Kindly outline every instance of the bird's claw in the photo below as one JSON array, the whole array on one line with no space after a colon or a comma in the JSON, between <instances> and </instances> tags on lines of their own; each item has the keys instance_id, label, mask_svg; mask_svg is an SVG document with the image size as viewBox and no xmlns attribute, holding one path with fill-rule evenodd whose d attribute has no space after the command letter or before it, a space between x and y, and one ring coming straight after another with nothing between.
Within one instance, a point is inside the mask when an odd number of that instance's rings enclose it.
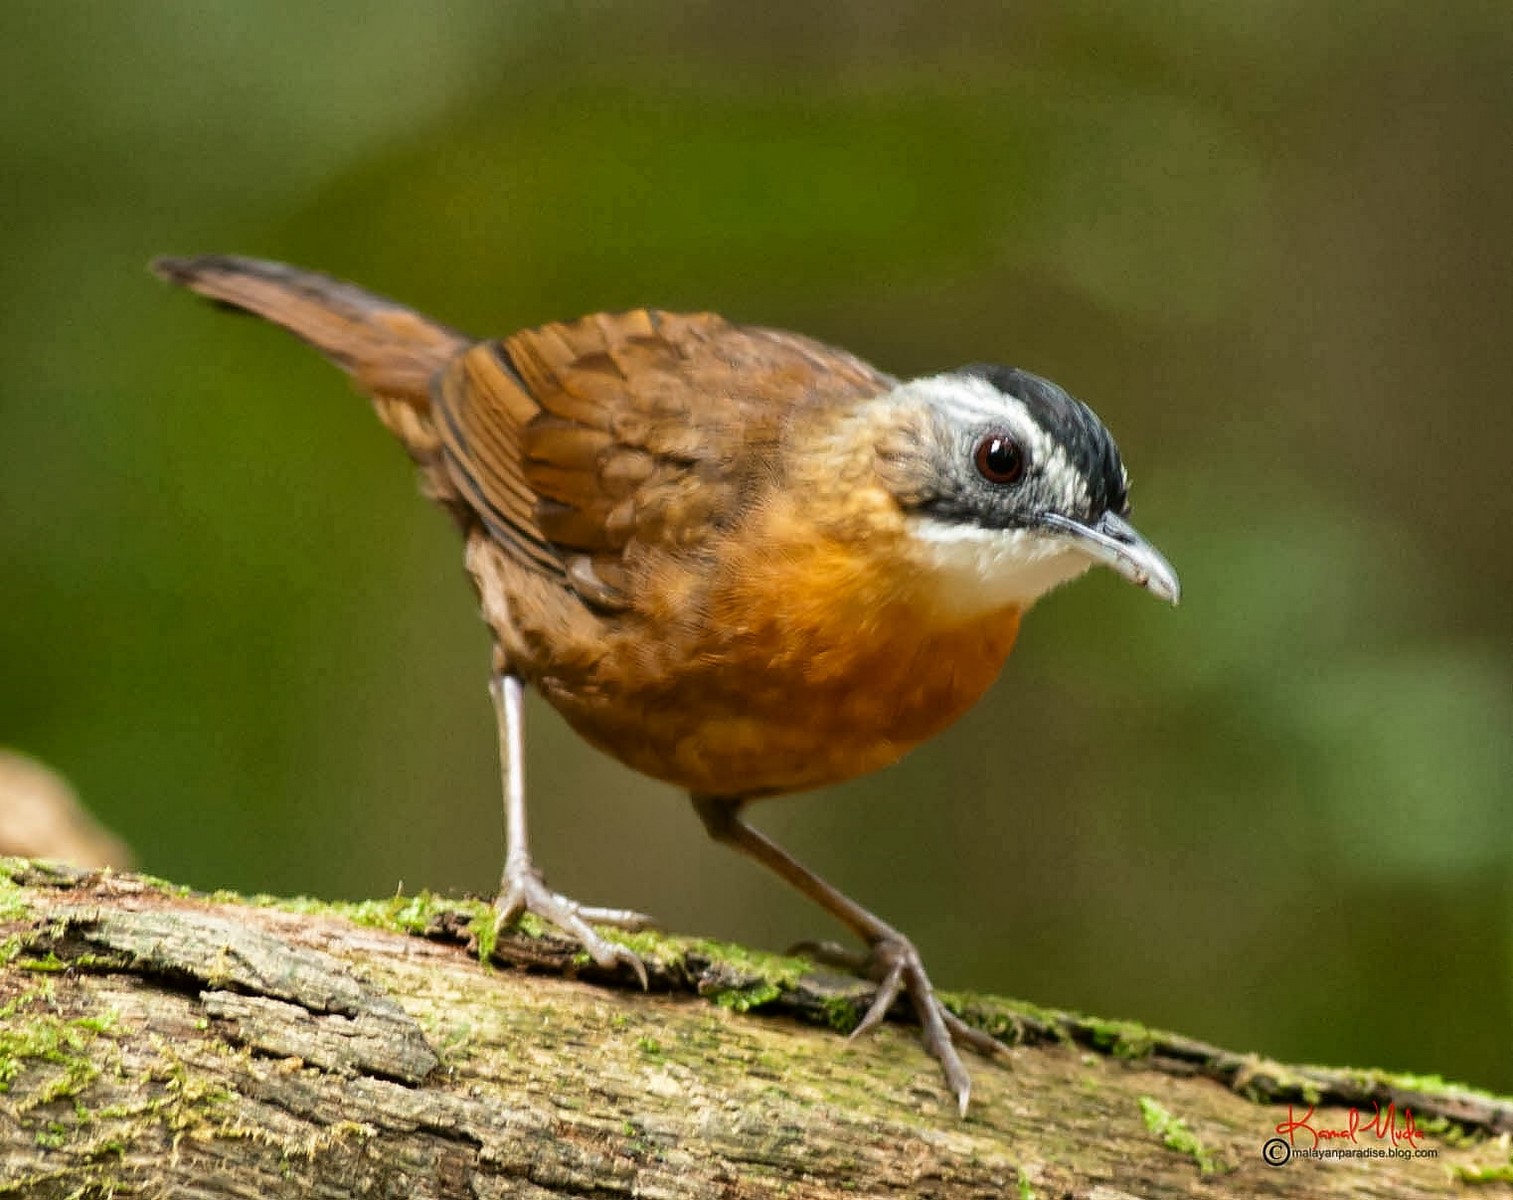
<instances>
[{"instance_id":1,"label":"bird's claw","mask_svg":"<svg viewBox=\"0 0 1513 1200\"><path fill-rule=\"evenodd\" d=\"M617 908L582 905L569 901L582 919L591 924L604 925L631 932L658 927L656 919L646 914L633 910Z\"/></svg>"},{"instance_id":2,"label":"bird's claw","mask_svg":"<svg viewBox=\"0 0 1513 1200\"><path fill-rule=\"evenodd\" d=\"M495 934L514 925L523 913L529 912L578 940L591 959L603 970L613 970L621 966L629 968L645 991L649 989L647 969L641 957L629 949L605 938L591 927L590 921L626 929L640 929L655 924L649 916L629 910L602 908L582 905L549 889L535 868L528 867L506 873L505 886L495 905Z\"/></svg>"},{"instance_id":3,"label":"bird's claw","mask_svg":"<svg viewBox=\"0 0 1513 1200\"><path fill-rule=\"evenodd\" d=\"M961 1116L967 1113L971 1087L970 1077L956 1049L958 1044L965 1045L988 1057L1004 1053L1003 1045L987 1034L968 1025L953 1013L936 997L917 950L906 938L896 935L875 941L868 961L869 973L880 981L867 1011L849 1037L853 1039L875 1030L902 993L908 995L921 1026L925 1048L940 1064L949 1087L956 1097Z\"/></svg>"}]
</instances>

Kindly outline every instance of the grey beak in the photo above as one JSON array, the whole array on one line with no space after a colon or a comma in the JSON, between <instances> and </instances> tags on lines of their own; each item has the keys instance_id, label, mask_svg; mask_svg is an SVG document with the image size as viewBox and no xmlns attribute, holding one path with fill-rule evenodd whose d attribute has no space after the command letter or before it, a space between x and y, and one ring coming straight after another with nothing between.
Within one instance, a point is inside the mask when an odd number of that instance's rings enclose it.
<instances>
[{"instance_id":1,"label":"grey beak","mask_svg":"<svg viewBox=\"0 0 1513 1200\"><path fill-rule=\"evenodd\" d=\"M1154 595L1175 605L1180 600L1180 582L1170 563L1123 518L1112 513L1106 513L1094 524L1085 524L1055 513L1047 513L1042 520L1045 525L1069 537L1087 554L1096 561L1111 568L1132 582L1146 589Z\"/></svg>"}]
</instances>

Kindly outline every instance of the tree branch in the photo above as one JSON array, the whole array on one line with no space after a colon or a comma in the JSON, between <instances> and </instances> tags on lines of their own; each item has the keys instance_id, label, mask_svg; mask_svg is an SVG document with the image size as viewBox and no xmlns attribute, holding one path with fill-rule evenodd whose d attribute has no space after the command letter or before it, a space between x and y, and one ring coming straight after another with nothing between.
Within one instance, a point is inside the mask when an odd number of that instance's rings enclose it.
<instances>
[{"instance_id":1,"label":"tree branch","mask_svg":"<svg viewBox=\"0 0 1513 1200\"><path fill-rule=\"evenodd\" d=\"M137 876L86 873L12 859L0 869L0 1195L261 1197L783 1197L811 1200L845 1196L980 1197L1274 1196L1442 1196L1454 1176L1480 1181L1479 1195L1513 1195L1509 1148L1513 1102L1424 1079L1282 1066L1136 1026L964 996L957 1011L1012 1046L999 1062L975 1062L972 1116L962 1122L910 1027L898 1023L857 1044L837 1036L863 1012L870 985L787 959L691 939L634 935L651 968L651 994L599 971L566 940L532 927L488 945L492 968L470 953L488 926L486 905L421 897L349 906L197 895ZM1351 1105L1362 1111L1354 1148L1391 1150L1368 1124L1391 1104L1400 1150L1414 1144L1439 1156L1265 1165L1260 1150L1281 1123L1315 1112L1291 1139L1306 1148L1313 1130L1346 1128Z\"/></svg>"}]
</instances>

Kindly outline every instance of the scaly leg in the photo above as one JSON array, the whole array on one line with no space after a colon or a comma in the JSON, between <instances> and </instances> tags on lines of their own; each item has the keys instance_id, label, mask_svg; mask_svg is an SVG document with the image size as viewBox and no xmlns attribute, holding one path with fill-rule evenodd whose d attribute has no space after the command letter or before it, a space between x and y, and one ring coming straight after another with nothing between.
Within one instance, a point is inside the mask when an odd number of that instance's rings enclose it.
<instances>
[{"instance_id":1,"label":"scaly leg","mask_svg":"<svg viewBox=\"0 0 1513 1200\"><path fill-rule=\"evenodd\" d=\"M649 917L633 911L585 906L548 889L531 859L527 840L523 750L523 684L519 677L504 671L495 674L490 685L498 719L507 842L506 859L496 913L496 930L513 924L523 912L531 912L580 940L588 954L601 967L612 970L618 963L632 968L644 989L648 982L644 964L638 956L626 948L606 940L591 928L588 921L638 930L653 923Z\"/></svg>"},{"instance_id":2,"label":"scaly leg","mask_svg":"<svg viewBox=\"0 0 1513 1200\"><path fill-rule=\"evenodd\" d=\"M741 819L745 800L693 795L694 805L711 837L742 852L774 872L852 929L871 949L867 965L879 984L871 1006L851 1036L856 1037L876 1027L902 992L910 997L921 1025L926 1049L939 1061L964 1117L970 1096L970 1078L955 1048L958 1042L989 1056L1004 1052L1003 1046L990 1036L965 1024L937 999L916 949L906 937L839 891Z\"/></svg>"}]
</instances>

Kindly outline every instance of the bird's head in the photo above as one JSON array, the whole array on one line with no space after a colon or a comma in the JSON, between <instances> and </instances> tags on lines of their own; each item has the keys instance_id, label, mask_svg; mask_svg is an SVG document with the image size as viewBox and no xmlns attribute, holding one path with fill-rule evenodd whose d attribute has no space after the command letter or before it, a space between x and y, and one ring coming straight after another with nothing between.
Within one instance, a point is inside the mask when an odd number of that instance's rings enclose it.
<instances>
[{"instance_id":1,"label":"bird's head","mask_svg":"<svg viewBox=\"0 0 1513 1200\"><path fill-rule=\"evenodd\" d=\"M903 383L877 403L892 416L875 450L879 477L901 509L909 554L943 607L966 617L1010 606L1026 607L1047 591L1097 565L1104 565L1175 605L1181 591L1173 567L1129 523L1128 481L1117 447L1101 420L1086 406L1053 383L1024 371L995 365L976 365Z\"/></svg>"}]
</instances>

